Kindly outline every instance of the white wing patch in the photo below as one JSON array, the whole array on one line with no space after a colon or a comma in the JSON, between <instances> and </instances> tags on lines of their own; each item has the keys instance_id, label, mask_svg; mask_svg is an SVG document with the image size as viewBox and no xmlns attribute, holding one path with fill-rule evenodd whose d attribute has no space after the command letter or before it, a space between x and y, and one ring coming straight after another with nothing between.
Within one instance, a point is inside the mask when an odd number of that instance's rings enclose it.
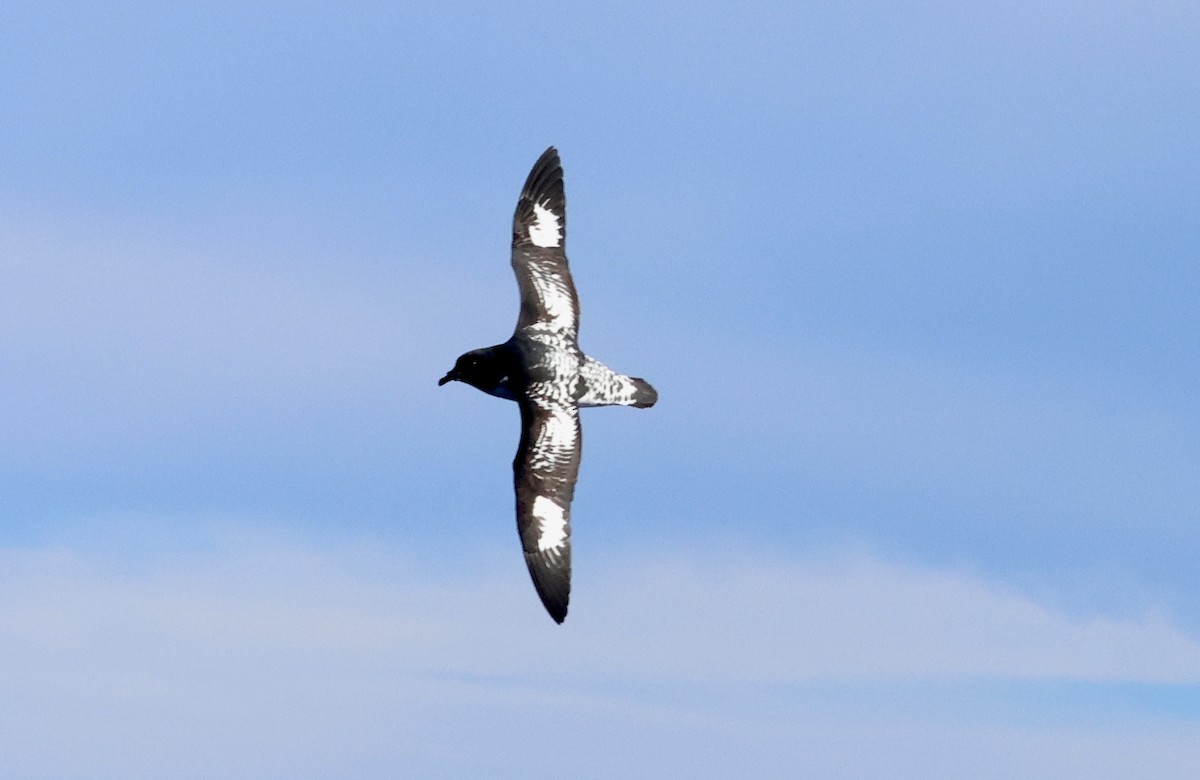
<instances>
[{"instance_id":1,"label":"white wing patch","mask_svg":"<svg viewBox=\"0 0 1200 780\"><path fill-rule=\"evenodd\" d=\"M564 509L550 499L543 496L537 496L533 502L532 513L539 523L538 550L543 551L560 547L565 543L567 538L566 529L567 522Z\"/></svg>"},{"instance_id":2,"label":"white wing patch","mask_svg":"<svg viewBox=\"0 0 1200 780\"><path fill-rule=\"evenodd\" d=\"M564 289L559 276L555 273L547 271L535 263L531 263L529 269L535 285L546 319L561 326L569 326L574 320L574 312L572 299L568 290Z\"/></svg>"},{"instance_id":3,"label":"white wing patch","mask_svg":"<svg viewBox=\"0 0 1200 780\"><path fill-rule=\"evenodd\" d=\"M555 213L545 207L541 201L533 205L534 215L534 221L529 225L528 232L530 240L534 245L545 248L555 248L561 246L562 235L560 218Z\"/></svg>"}]
</instances>

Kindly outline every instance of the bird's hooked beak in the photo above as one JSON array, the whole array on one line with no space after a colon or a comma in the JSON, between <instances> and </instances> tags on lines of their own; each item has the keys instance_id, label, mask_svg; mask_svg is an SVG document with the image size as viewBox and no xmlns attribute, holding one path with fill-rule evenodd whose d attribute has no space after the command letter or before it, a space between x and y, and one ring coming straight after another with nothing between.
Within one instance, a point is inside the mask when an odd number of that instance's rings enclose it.
<instances>
[{"instance_id":1,"label":"bird's hooked beak","mask_svg":"<svg viewBox=\"0 0 1200 780\"><path fill-rule=\"evenodd\" d=\"M459 379L459 377L455 370L453 369L449 372L438 381L438 386L442 386L451 381Z\"/></svg>"}]
</instances>

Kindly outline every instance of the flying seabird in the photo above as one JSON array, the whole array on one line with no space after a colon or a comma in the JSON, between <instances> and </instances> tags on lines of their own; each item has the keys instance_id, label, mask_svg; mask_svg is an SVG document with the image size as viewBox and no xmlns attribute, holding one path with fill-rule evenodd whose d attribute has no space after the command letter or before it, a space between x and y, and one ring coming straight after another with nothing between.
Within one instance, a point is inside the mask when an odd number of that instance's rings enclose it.
<instances>
[{"instance_id":1,"label":"flying seabird","mask_svg":"<svg viewBox=\"0 0 1200 780\"><path fill-rule=\"evenodd\" d=\"M570 511L581 455L580 407L616 405L650 408L658 400L655 389L643 379L619 374L581 351L578 345L579 303L566 256L566 209L562 169L556 149L550 146L536 162L523 187L514 216L511 260L520 292L520 309L515 331L505 343L464 353L438 384L459 380L491 395L518 402L521 415L521 437L513 465L518 530L531 577L544 606L555 621L562 624L568 610L571 570Z\"/></svg>"}]
</instances>

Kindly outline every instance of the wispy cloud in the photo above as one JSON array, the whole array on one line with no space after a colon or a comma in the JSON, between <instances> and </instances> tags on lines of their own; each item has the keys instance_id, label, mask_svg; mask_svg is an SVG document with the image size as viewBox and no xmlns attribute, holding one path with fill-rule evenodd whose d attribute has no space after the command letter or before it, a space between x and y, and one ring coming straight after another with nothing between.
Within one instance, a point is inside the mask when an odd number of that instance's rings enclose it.
<instances>
[{"instance_id":1,"label":"wispy cloud","mask_svg":"<svg viewBox=\"0 0 1200 780\"><path fill-rule=\"evenodd\" d=\"M209 544L164 549L132 560L80 539L0 554L0 722L11 737L0 765L12 776L102 777L173 776L390 776L400 764L442 776L494 767L498 776L516 775L533 743L553 745L559 760L594 777L642 767L716 777L742 767L775 772L806 755L818 765L868 772L886 759L926 769L900 777L952 776L983 756L1009 754L1035 778L1051 767L1095 770L1097 777L1118 777L1116 755L1196 757L1197 713L1157 707L1119 686L1195 689L1200 682L1200 643L1159 615L1123 620L1073 617L961 573L914 569L864 557L801 561L741 557L592 561L578 572L574 614L560 629L542 615L516 556L476 552L461 558L483 573L452 574L412 554L348 540L313 546L224 528L207 533ZM1086 712L1095 685L1126 705L1101 723ZM865 735L884 752L846 757L844 751ZM1060 699L1047 728L1045 700Z\"/></svg>"}]
</instances>

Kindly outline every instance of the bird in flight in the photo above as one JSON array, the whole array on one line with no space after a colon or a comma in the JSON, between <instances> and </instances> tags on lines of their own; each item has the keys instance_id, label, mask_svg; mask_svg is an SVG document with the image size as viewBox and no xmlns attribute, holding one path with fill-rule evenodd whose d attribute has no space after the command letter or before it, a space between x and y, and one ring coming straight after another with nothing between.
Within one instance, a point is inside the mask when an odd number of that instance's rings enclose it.
<instances>
[{"instance_id":1,"label":"bird in flight","mask_svg":"<svg viewBox=\"0 0 1200 780\"><path fill-rule=\"evenodd\" d=\"M438 384L459 380L491 395L518 402L521 418L521 437L513 464L517 525L528 569L543 605L557 623L562 623L568 611L571 571L570 510L580 462L582 444L579 411L581 407L619 405L643 408L655 405L658 393L643 379L619 374L581 351L578 345L579 303L566 256L566 209L562 167L555 147L550 147L538 158L523 187L514 215L511 260L520 292L520 310L514 333L505 343L465 352Z\"/></svg>"}]
</instances>

